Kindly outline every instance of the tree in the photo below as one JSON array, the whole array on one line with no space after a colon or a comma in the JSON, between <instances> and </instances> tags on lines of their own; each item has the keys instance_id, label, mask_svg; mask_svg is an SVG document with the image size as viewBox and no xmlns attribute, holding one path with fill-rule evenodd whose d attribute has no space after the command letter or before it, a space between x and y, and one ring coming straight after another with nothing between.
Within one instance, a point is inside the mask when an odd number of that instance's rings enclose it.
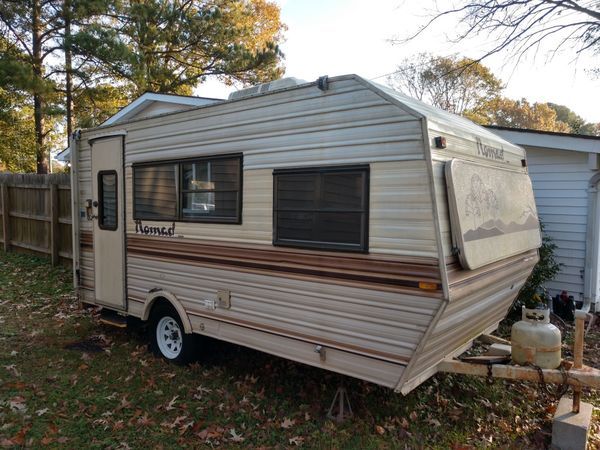
<instances>
[{"instance_id":1,"label":"tree","mask_svg":"<svg viewBox=\"0 0 600 450\"><path fill-rule=\"evenodd\" d=\"M0 74L3 78L3 86L9 84L31 95L33 100L36 164L38 173L47 173L49 169L49 153L47 145L47 139L51 129L46 122L46 117L56 113L53 83L50 77L53 73L46 73L46 61L58 49L53 41L60 26L58 22L61 12L61 6L59 0L0 0L0 28L3 38L3 45L0 62Z\"/></svg>"},{"instance_id":2,"label":"tree","mask_svg":"<svg viewBox=\"0 0 600 450\"><path fill-rule=\"evenodd\" d=\"M600 136L600 124L587 123L583 118L566 106L552 103L547 103L547 105L555 111L557 116L557 120L566 123L569 127L571 133L586 135Z\"/></svg>"},{"instance_id":3,"label":"tree","mask_svg":"<svg viewBox=\"0 0 600 450\"><path fill-rule=\"evenodd\" d=\"M283 71L280 62L282 55L277 46L284 29L279 17L279 7L265 0L215 0L209 3L196 0L128 0L112 3L107 11L96 15L86 28L73 36L73 45L77 52L91 61L112 77L130 85L135 96L147 91L189 94L196 85L210 76L216 76L227 82L240 81L244 83L267 81L280 76Z\"/></svg>"},{"instance_id":4,"label":"tree","mask_svg":"<svg viewBox=\"0 0 600 450\"><path fill-rule=\"evenodd\" d=\"M526 99L514 100L503 97L499 97L489 102L483 110L485 112L477 117L479 123L485 125L494 125L506 127L556 132L571 132L569 125L557 119L556 111L550 107L547 103L529 103Z\"/></svg>"},{"instance_id":5,"label":"tree","mask_svg":"<svg viewBox=\"0 0 600 450\"><path fill-rule=\"evenodd\" d=\"M19 172L28 172L35 171L35 136L34 132L32 108L25 98L16 91L8 91L0 87L0 171L5 170Z\"/></svg>"},{"instance_id":6,"label":"tree","mask_svg":"<svg viewBox=\"0 0 600 450\"><path fill-rule=\"evenodd\" d=\"M494 76L488 68L468 58L448 57L439 57L431 54L421 53L415 57L406 59L398 66L397 70L388 80L391 85L408 95L440 108L456 114L478 114L479 110L491 100L499 95L502 89L502 82Z\"/></svg>"},{"instance_id":7,"label":"tree","mask_svg":"<svg viewBox=\"0 0 600 450\"><path fill-rule=\"evenodd\" d=\"M484 34L490 45L481 57L475 60L479 62L490 56L507 50L517 63L522 57L530 52L536 52L541 48L549 48L552 55L564 47L571 47L577 55L586 52L597 54L600 50L600 4L596 1L570 0L459 0L457 6L437 13L413 35L395 42L404 42L415 38L446 16L458 16L462 29L456 32L454 40L461 41L477 34Z\"/></svg>"}]
</instances>

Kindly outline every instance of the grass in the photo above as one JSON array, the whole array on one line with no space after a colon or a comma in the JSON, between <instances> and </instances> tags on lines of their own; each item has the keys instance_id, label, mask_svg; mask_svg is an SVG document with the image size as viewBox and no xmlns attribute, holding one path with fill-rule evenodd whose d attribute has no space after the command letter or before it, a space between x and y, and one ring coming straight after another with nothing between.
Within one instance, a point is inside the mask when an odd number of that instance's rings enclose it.
<instances>
[{"instance_id":1,"label":"grass","mask_svg":"<svg viewBox=\"0 0 600 450\"><path fill-rule=\"evenodd\" d=\"M50 268L46 260L31 256L0 252L0 447L31 448L211 448L354 448L358 449L411 448L469 449L474 448L545 448L549 445L554 402L541 394L538 385L497 380L490 386L481 378L438 374L405 397L380 387L229 344L206 339L200 361L188 367L173 366L147 353L145 336L140 328L121 330L100 325L95 309L81 309L71 291L71 273L67 268ZM324 416L340 382L348 388L356 417L339 425ZM600 331L596 328L588 338L588 363L597 366L600 359ZM600 407L600 395L589 391L584 399ZM597 435L593 435L589 447L599 448ZM600 417L594 416L594 433Z\"/></svg>"}]
</instances>

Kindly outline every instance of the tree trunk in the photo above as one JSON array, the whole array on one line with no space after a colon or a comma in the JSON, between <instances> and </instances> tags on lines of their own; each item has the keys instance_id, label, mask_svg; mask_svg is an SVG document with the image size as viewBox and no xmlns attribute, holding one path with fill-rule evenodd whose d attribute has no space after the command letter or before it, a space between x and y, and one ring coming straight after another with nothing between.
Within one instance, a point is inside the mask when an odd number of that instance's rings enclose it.
<instances>
[{"instance_id":1,"label":"tree trunk","mask_svg":"<svg viewBox=\"0 0 600 450\"><path fill-rule=\"evenodd\" d=\"M44 96L42 92L41 82L43 79L42 50L41 34L42 36L41 9L41 0L33 0L32 5L32 53L33 59L32 64L33 68L33 72L40 85L34 88L34 113L35 135L36 148L37 174L46 174L49 170L49 160L45 145L44 122Z\"/></svg>"},{"instance_id":2,"label":"tree trunk","mask_svg":"<svg viewBox=\"0 0 600 450\"><path fill-rule=\"evenodd\" d=\"M73 131L73 109L72 66L72 52L70 39L71 37L71 0L65 0L63 6L63 13L65 24L64 44L65 60L65 71L66 107L67 142L69 142Z\"/></svg>"}]
</instances>

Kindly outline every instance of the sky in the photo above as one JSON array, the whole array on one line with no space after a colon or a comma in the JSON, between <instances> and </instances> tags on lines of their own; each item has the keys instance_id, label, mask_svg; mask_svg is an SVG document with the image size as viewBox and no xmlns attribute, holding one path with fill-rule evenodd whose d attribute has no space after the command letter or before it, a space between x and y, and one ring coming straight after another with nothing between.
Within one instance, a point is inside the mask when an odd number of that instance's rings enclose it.
<instances>
[{"instance_id":1,"label":"sky","mask_svg":"<svg viewBox=\"0 0 600 450\"><path fill-rule=\"evenodd\" d=\"M426 22L435 7L434 0L330 0L276 0L280 6L282 20L288 27L281 48L284 54L285 75L312 81L323 75L335 76L352 73L386 84L386 74L394 72L401 61L420 52L429 52L439 56L454 55L476 57L487 47L485 36L475 36L467 42L455 44L448 42L457 25L457 19L449 19L439 23L433 30L403 45L392 45L390 40L396 37L405 37ZM505 53L483 61L506 86L504 95L514 99L526 98L529 102L549 102L566 105L589 122L600 123L600 109L597 104L600 97L600 79L593 80L584 69L600 65L598 59L592 62L592 56L576 59L573 51L565 51L549 59L547 51L541 51L516 65ZM209 80L195 91L196 95L225 98L234 88Z\"/></svg>"}]
</instances>

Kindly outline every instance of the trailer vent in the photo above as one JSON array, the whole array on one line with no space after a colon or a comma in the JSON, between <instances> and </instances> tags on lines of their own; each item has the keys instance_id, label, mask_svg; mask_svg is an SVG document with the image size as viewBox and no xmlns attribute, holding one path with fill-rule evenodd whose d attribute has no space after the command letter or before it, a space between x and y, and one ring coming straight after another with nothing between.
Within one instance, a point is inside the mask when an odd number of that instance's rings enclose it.
<instances>
[{"instance_id":1,"label":"trailer vent","mask_svg":"<svg viewBox=\"0 0 600 450\"><path fill-rule=\"evenodd\" d=\"M235 100L249 97L253 95L265 93L297 86L307 82L304 80L292 77L280 79L239 90L231 93L228 98L230 100Z\"/></svg>"}]
</instances>

